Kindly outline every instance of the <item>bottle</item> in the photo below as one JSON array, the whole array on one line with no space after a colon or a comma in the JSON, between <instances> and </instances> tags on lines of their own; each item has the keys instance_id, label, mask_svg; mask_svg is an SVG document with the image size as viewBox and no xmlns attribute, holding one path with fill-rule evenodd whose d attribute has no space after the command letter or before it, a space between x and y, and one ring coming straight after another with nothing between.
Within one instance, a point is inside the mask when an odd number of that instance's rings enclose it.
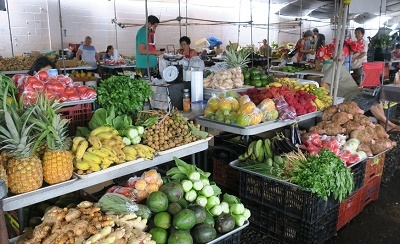
<instances>
[{"instance_id":1,"label":"bottle","mask_svg":"<svg viewBox=\"0 0 400 244\"><path fill-rule=\"evenodd\" d=\"M190 110L190 105L191 101L190 96L189 89L183 89L183 111L185 112L189 112Z\"/></svg>"}]
</instances>

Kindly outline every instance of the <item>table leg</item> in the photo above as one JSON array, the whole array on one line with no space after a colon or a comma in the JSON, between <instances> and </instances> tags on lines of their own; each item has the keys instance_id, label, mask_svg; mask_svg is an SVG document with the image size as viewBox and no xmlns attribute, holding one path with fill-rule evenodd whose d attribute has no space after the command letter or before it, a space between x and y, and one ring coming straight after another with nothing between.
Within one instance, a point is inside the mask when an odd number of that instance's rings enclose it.
<instances>
[{"instance_id":1,"label":"table leg","mask_svg":"<svg viewBox=\"0 0 400 244\"><path fill-rule=\"evenodd\" d=\"M7 227L6 225L4 213L2 207L2 200L0 200L0 243L9 243L8 236Z\"/></svg>"},{"instance_id":2,"label":"table leg","mask_svg":"<svg viewBox=\"0 0 400 244\"><path fill-rule=\"evenodd\" d=\"M391 103L389 100L388 104L388 108L386 112L386 118L385 129L387 132L388 126L389 117L390 111L390 103Z\"/></svg>"},{"instance_id":3,"label":"table leg","mask_svg":"<svg viewBox=\"0 0 400 244\"><path fill-rule=\"evenodd\" d=\"M25 228L25 221L24 210L25 209L21 208L17 210L18 217L19 229L20 233L24 233L23 232Z\"/></svg>"}]
</instances>

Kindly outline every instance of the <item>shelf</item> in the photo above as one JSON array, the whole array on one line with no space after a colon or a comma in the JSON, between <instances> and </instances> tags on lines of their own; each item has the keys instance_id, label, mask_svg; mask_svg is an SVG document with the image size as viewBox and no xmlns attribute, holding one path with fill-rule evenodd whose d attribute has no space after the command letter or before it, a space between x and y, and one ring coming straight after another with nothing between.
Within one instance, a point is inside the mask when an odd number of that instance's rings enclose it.
<instances>
[{"instance_id":1,"label":"shelf","mask_svg":"<svg viewBox=\"0 0 400 244\"><path fill-rule=\"evenodd\" d=\"M77 105L83 104L92 103L96 101L96 98L92 99L87 99L74 101L62 102L62 107L72 106Z\"/></svg>"},{"instance_id":2,"label":"shelf","mask_svg":"<svg viewBox=\"0 0 400 244\"><path fill-rule=\"evenodd\" d=\"M74 180L68 184L64 184L62 188L55 188L43 191L38 194L30 194L28 193L17 195L19 197L10 197L3 199L3 211L11 211L53 198L64 194L72 192L92 186L123 176L148 168L156 166L173 160L173 156L179 158L194 154L206 150L208 147L208 140L201 143L188 148L184 148L167 154L157 156L152 160L142 161L132 165L128 164L127 165L116 169L98 177L94 177Z\"/></svg>"},{"instance_id":3,"label":"shelf","mask_svg":"<svg viewBox=\"0 0 400 244\"><path fill-rule=\"evenodd\" d=\"M111 69L117 69L132 68L136 68L136 65L114 65L116 66L112 65L108 65L102 64L101 67Z\"/></svg>"},{"instance_id":4,"label":"shelf","mask_svg":"<svg viewBox=\"0 0 400 244\"><path fill-rule=\"evenodd\" d=\"M76 67L67 67L65 68L66 71L77 70L94 70L96 69L91 66L78 66ZM62 71L64 70L64 68L60 67L59 70Z\"/></svg>"},{"instance_id":5,"label":"shelf","mask_svg":"<svg viewBox=\"0 0 400 244\"><path fill-rule=\"evenodd\" d=\"M224 123L208 119L201 116L196 119L196 123L202 126L223 131L241 135L254 135L280 128L298 121L298 122L314 118L322 115L322 112L318 111L297 117L295 120L279 121L273 121L262 123L256 125L244 127Z\"/></svg>"},{"instance_id":6,"label":"shelf","mask_svg":"<svg viewBox=\"0 0 400 244\"><path fill-rule=\"evenodd\" d=\"M27 74L29 70L18 70L14 71L0 71L0 73L2 73L6 75L22 74Z\"/></svg>"}]
</instances>

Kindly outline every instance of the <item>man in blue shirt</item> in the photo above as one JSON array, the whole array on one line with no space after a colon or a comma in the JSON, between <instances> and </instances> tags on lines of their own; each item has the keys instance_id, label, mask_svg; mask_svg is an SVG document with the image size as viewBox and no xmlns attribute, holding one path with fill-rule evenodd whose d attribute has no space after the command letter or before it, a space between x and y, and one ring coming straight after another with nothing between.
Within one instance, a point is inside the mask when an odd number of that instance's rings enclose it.
<instances>
[{"instance_id":1,"label":"man in blue shirt","mask_svg":"<svg viewBox=\"0 0 400 244\"><path fill-rule=\"evenodd\" d=\"M156 50L155 36L155 32L156 28L160 22L158 18L150 14L147 19L147 24L140 28L137 33L136 38L136 67L141 70L142 76L147 76L147 68L149 68L151 73L157 65L157 57L163 53L160 51ZM148 49L147 51L146 44L146 38L148 45ZM146 36L146 27L147 29L147 39ZM146 58L148 54L148 59Z\"/></svg>"}]
</instances>

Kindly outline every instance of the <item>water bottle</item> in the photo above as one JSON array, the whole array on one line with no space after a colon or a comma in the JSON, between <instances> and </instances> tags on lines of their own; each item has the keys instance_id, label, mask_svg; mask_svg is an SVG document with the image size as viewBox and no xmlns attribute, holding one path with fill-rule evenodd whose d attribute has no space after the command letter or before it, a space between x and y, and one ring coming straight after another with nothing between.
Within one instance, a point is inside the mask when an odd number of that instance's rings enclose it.
<instances>
[{"instance_id":1,"label":"water bottle","mask_svg":"<svg viewBox=\"0 0 400 244\"><path fill-rule=\"evenodd\" d=\"M189 89L183 89L183 110L184 112L188 112L190 111L190 107L191 101L190 96Z\"/></svg>"}]
</instances>

